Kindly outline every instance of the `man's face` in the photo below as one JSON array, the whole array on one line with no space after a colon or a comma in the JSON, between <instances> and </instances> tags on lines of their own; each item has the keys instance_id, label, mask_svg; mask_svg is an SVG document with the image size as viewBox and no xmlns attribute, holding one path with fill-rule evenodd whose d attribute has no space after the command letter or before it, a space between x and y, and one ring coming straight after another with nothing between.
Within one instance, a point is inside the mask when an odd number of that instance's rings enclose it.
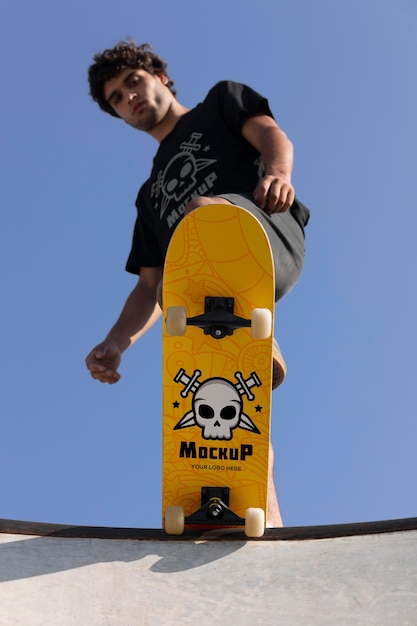
<instances>
[{"instance_id":1,"label":"man's face","mask_svg":"<svg viewBox=\"0 0 417 626\"><path fill-rule=\"evenodd\" d=\"M105 82L104 87L104 97L117 114L127 123L137 129L149 132L165 118L171 106L174 96L166 85L167 79L165 75L153 75L141 69L127 68L115 77Z\"/></svg>"}]
</instances>

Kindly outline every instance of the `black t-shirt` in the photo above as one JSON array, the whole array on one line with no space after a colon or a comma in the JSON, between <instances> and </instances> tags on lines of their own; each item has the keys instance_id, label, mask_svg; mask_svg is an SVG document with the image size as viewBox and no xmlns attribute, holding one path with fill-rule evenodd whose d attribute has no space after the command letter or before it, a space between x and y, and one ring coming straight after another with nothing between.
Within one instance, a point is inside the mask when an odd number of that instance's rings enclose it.
<instances>
[{"instance_id":1,"label":"black t-shirt","mask_svg":"<svg viewBox=\"0 0 417 626\"><path fill-rule=\"evenodd\" d=\"M226 193L252 193L263 173L263 168L259 153L241 135L242 123L248 118L261 114L272 116L267 100L255 91L245 85L229 81L223 81L216 84L210 91L203 102L182 116L172 131L161 143L154 159L150 177L141 188L136 201L137 215L131 250L125 270L139 275L141 266L158 267L163 265L170 238L177 223L183 216L185 206L194 196L215 195Z\"/></svg>"}]
</instances>

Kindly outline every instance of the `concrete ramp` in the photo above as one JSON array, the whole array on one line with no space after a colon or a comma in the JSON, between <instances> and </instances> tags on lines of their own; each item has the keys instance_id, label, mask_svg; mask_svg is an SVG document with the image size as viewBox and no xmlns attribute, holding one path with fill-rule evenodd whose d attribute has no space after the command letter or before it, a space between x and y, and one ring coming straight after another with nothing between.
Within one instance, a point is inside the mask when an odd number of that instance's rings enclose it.
<instances>
[{"instance_id":1,"label":"concrete ramp","mask_svg":"<svg viewBox=\"0 0 417 626\"><path fill-rule=\"evenodd\" d=\"M188 534L179 538L167 537L163 531L77 527L0 520L0 624L24 626L93 626L163 626L172 624L277 626L412 625L417 624L417 518L384 522L270 530L259 540L247 540L240 530Z\"/></svg>"}]
</instances>

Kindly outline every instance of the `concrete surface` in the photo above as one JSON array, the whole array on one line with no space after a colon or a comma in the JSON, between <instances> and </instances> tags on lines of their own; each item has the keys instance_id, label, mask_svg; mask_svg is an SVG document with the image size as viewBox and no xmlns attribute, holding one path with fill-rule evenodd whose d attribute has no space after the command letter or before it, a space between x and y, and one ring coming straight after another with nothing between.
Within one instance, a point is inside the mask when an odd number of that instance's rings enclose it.
<instances>
[{"instance_id":1,"label":"concrete surface","mask_svg":"<svg viewBox=\"0 0 417 626\"><path fill-rule=\"evenodd\" d=\"M339 526L270 530L262 540L247 540L240 531L192 533L180 538L166 537L162 531L122 529L102 529L0 521L0 625L84 626L97 625L119 626L188 624L209 625L278 625L282 626L403 625L417 623L417 519L408 520Z\"/></svg>"}]
</instances>

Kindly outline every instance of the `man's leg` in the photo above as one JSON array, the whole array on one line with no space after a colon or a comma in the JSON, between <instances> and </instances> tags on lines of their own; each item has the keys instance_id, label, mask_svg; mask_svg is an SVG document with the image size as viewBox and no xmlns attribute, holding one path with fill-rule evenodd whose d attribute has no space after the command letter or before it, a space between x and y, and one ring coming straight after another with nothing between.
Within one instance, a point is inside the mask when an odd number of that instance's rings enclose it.
<instances>
[{"instance_id":1,"label":"man's leg","mask_svg":"<svg viewBox=\"0 0 417 626\"><path fill-rule=\"evenodd\" d=\"M204 206L214 204L229 204L227 205L233 204L226 199L222 197L216 196L199 196L192 199L187 205L185 209L185 215L186 215L195 209Z\"/></svg>"},{"instance_id":2,"label":"man's leg","mask_svg":"<svg viewBox=\"0 0 417 626\"><path fill-rule=\"evenodd\" d=\"M274 478L274 451L271 443L270 442L269 457L269 465L268 486L267 499L268 511L266 523L267 527L272 528L278 528L283 527L283 524L280 511Z\"/></svg>"}]
</instances>

